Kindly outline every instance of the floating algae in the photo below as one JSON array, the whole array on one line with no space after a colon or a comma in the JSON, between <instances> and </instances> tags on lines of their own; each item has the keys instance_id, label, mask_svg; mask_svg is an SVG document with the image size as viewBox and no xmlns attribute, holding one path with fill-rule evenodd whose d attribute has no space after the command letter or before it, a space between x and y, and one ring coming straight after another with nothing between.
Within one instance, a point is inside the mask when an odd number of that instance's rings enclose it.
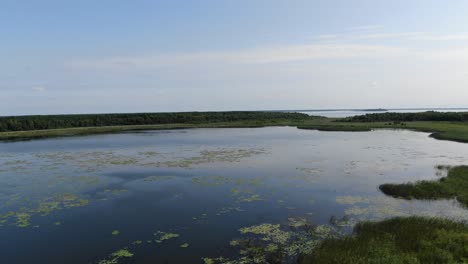
<instances>
[{"instance_id":1,"label":"floating algae","mask_svg":"<svg viewBox=\"0 0 468 264\"><path fill-rule=\"evenodd\" d=\"M97 193L99 194L104 195L108 194L106 195L115 195L113 196L121 195L128 192L128 190L126 189L106 189L102 192Z\"/></svg>"},{"instance_id":2,"label":"floating algae","mask_svg":"<svg viewBox=\"0 0 468 264\"><path fill-rule=\"evenodd\" d=\"M144 177L143 181L150 182L160 181L165 180L170 180L176 178L173 176L150 176L145 178Z\"/></svg>"},{"instance_id":3,"label":"floating algae","mask_svg":"<svg viewBox=\"0 0 468 264\"><path fill-rule=\"evenodd\" d=\"M180 248L188 248L189 246L189 244L188 243L184 243L180 245Z\"/></svg>"},{"instance_id":4,"label":"floating algae","mask_svg":"<svg viewBox=\"0 0 468 264\"><path fill-rule=\"evenodd\" d=\"M264 200L261 196L257 194L252 194L254 195L248 196L239 197L238 202L249 202L260 201Z\"/></svg>"},{"instance_id":5,"label":"floating algae","mask_svg":"<svg viewBox=\"0 0 468 264\"><path fill-rule=\"evenodd\" d=\"M353 204L362 203L369 203L370 201L371 200L367 197L357 196L340 196L336 197L336 202L340 204L355 205Z\"/></svg>"},{"instance_id":6,"label":"floating algae","mask_svg":"<svg viewBox=\"0 0 468 264\"><path fill-rule=\"evenodd\" d=\"M30 222L31 214L24 212L20 213L17 213L15 214L16 218L16 225L19 227L26 227L30 226L31 223Z\"/></svg>"},{"instance_id":7,"label":"floating algae","mask_svg":"<svg viewBox=\"0 0 468 264\"><path fill-rule=\"evenodd\" d=\"M221 210L217 212L216 215L220 216L221 215L227 214L233 212L243 212L244 210L239 207L224 207L220 209Z\"/></svg>"},{"instance_id":8,"label":"floating algae","mask_svg":"<svg viewBox=\"0 0 468 264\"><path fill-rule=\"evenodd\" d=\"M121 258L129 258L134 256L135 255L126 248L123 249L121 249L111 254L109 257L98 262L98 264L117 264Z\"/></svg>"},{"instance_id":9,"label":"floating algae","mask_svg":"<svg viewBox=\"0 0 468 264\"><path fill-rule=\"evenodd\" d=\"M153 235L156 237L155 242L157 243L161 243L167 240L168 240L179 237L180 235L175 233L171 233L159 231L158 231Z\"/></svg>"},{"instance_id":10,"label":"floating algae","mask_svg":"<svg viewBox=\"0 0 468 264\"><path fill-rule=\"evenodd\" d=\"M239 162L241 159L265 153L265 149L220 149L216 150L201 150L198 156L190 157L177 160L171 160L152 163L147 163L142 165L150 166L163 167L172 167L189 168L193 166L207 163L222 162Z\"/></svg>"},{"instance_id":11,"label":"floating algae","mask_svg":"<svg viewBox=\"0 0 468 264\"><path fill-rule=\"evenodd\" d=\"M293 228L303 228L307 226L311 226L311 224L306 218L298 217L290 217L292 218L288 218L288 225Z\"/></svg>"},{"instance_id":12,"label":"floating algae","mask_svg":"<svg viewBox=\"0 0 468 264\"><path fill-rule=\"evenodd\" d=\"M249 236L248 238L231 240L230 245L239 249L239 257L235 259L230 259L222 257L212 258L202 258L204 263L217 264L243 264L266 263L288 263L301 254L310 254L314 248L318 245L320 240L339 234L332 227L324 226L318 226L312 227L304 218L298 217L289 219L289 224L285 227L294 228L291 230L286 230L279 224L273 224L267 223L246 227L239 229L241 234ZM292 223L292 226L288 225Z\"/></svg>"},{"instance_id":13,"label":"floating algae","mask_svg":"<svg viewBox=\"0 0 468 264\"><path fill-rule=\"evenodd\" d=\"M113 235L119 235L120 233L120 231L118 230L114 230L110 233Z\"/></svg>"},{"instance_id":14,"label":"floating algae","mask_svg":"<svg viewBox=\"0 0 468 264\"><path fill-rule=\"evenodd\" d=\"M215 186L222 185L230 183L230 179L228 177L217 175L210 175L206 176L196 177L192 178L192 183L201 186Z\"/></svg>"},{"instance_id":15,"label":"floating algae","mask_svg":"<svg viewBox=\"0 0 468 264\"><path fill-rule=\"evenodd\" d=\"M34 208L31 204L29 207L22 206L18 211L10 211L0 216L0 224L6 223L10 218L16 218L16 226L21 227L27 227L31 225L30 220L33 216L37 214L41 216L46 216L55 211L60 210L73 208L86 206L90 202L86 199L83 199L76 195L71 193L62 193L40 200Z\"/></svg>"}]
</instances>

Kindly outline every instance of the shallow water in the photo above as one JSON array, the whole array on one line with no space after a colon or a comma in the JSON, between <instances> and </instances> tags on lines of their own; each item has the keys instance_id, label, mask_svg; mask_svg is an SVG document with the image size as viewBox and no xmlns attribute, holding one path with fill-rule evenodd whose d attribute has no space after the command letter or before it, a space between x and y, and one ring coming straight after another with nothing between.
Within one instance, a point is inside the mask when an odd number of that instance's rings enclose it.
<instances>
[{"instance_id":1,"label":"shallow water","mask_svg":"<svg viewBox=\"0 0 468 264\"><path fill-rule=\"evenodd\" d=\"M437 215L459 220L468 220L468 214L455 200L429 201L408 201L387 197L378 190L379 183L397 183L442 177L447 172L436 170L435 165L458 165L466 163L468 144L435 140L420 132L385 130L352 133L342 132L323 132L284 127L244 129L201 129L141 132L38 140L0 144L0 235L0 263L96 263L105 260L121 263L203 263L202 258L224 258L216 261L226 263L227 258L234 260L247 256L237 241L247 237L265 247L292 245L292 240L311 241L333 233L349 233L353 224L361 220L377 220L399 215ZM286 249L285 261L292 261L296 255L308 251L310 247L301 246ZM125 249L135 255L130 258L111 253Z\"/></svg>"}]
</instances>

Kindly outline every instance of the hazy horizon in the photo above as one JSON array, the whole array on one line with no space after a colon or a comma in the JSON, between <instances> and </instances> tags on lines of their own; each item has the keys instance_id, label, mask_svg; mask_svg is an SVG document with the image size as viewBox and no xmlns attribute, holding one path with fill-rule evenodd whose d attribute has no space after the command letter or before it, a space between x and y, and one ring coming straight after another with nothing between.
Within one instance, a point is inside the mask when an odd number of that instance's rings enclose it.
<instances>
[{"instance_id":1,"label":"hazy horizon","mask_svg":"<svg viewBox=\"0 0 468 264\"><path fill-rule=\"evenodd\" d=\"M0 116L13 115L86 113L260 110L404 108L464 108L468 97L468 1L402 1L380 2L368 0L347 1L343 0L321 1L289 0L257 1L90 1L68 2L48 0L38 2L6 0L0 11L0 32L2 36L0 70Z\"/></svg>"}]
</instances>

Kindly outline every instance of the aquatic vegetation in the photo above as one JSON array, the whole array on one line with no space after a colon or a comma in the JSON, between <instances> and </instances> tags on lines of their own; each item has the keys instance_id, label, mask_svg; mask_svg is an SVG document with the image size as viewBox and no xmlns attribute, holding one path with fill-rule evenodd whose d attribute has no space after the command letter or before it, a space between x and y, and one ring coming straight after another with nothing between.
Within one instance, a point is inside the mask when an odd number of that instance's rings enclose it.
<instances>
[{"instance_id":1,"label":"aquatic vegetation","mask_svg":"<svg viewBox=\"0 0 468 264\"><path fill-rule=\"evenodd\" d=\"M189 246L189 244L188 243L184 243L180 245L180 248L188 248Z\"/></svg>"},{"instance_id":2,"label":"aquatic vegetation","mask_svg":"<svg viewBox=\"0 0 468 264\"><path fill-rule=\"evenodd\" d=\"M71 193L59 193L41 200L37 203L36 207L21 207L17 212L13 211L10 211L5 214L0 215L0 223L5 223L11 218L16 217L16 226L21 227L27 227L31 225L30 220L34 214L38 214L42 216L46 216L55 211L73 208L86 206L89 202L88 200Z\"/></svg>"},{"instance_id":3,"label":"aquatic vegetation","mask_svg":"<svg viewBox=\"0 0 468 264\"><path fill-rule=\"evenodd\" d=\"M137 154L145 156L147 157L160 155L160 153L153 151L143 151L145 152L140 152Z\"/></svg>"},{"instance_id":4,"label":"aquatic vegetation","mask_svg":"<svg viewBox=\"0 0 468 264\"><path fill-rule=\"evenodd\" d=\"M264 200L261 196L257 194L252 194L254 195L240 197L236 200L239 202L247 202L262 201Z\"/></svg>"},{"instance_id":5,"label":"aquatic vegetation","mask_svg":"<svg viewBox=\"0 0 468 264\"><path fill-rule=\"evenodd\" d=\"M440 178L439 180L433 181L420 181L415 183L395 184L384 184L379 186L379 189L384 193L395 197L399 197L407 199L430 199L428 200L443 199L456 198L459 202L468 207L468 166L457 166L449 169L447 177Z\"/></svg>"},{"instance_id":6,"label":"aquatic vegetation","mask_svg":"<svg viewBox=\"0 0 468 264\"><path fill-rule=\"evenodd\" d=\"M189 168L195 165L198 165L206 163L221 162L239 162L241 159L265 153L265 149L219 149L215 150L204 150L200 151L199 156L196 156L174 160L163 161L152 163L147 163L143 165L148 165L160 167L174 167Z\"/></svg>"},{"instance_id":7,"label":"aquatic vegetation","mask_svg":"<svg viewBox=\"0 0 468 264\"><path fill-rule=\"evenodd\" d=\"M228 177L217 175L206 175L208 176L193 177L192 179L192 183L197 185L204 186L215 186L222 185L230 183L230 179Z\"/></svg>"},{"instance_id":8,"label":"aquatic vegetation","mask_svg":"<svg viewBox=\"0 0 468 264\"><path fill-rule=\"evenodd\" d=\"M128 192L128 190L126 189L106 189L102 192L98 194L105 194L103 195L108 194L115 195L115 196L123 194Z\"/></svg>"},{"instance_id":9,"label":"aquatic vegetation","mask_svg":"<svg viewBox=\"0 0 468 264\"><path fill-rule=\"evenodd\" d=\"M235 259L230 259L222 257L214 258L204 258L205 263L226 264L243 264L266 263L288 263L299 255L312 253L313 249L318 245L320 240L336 236L339 233L331 227L325 226L316 226L314 227L301 217L289 218L288 227L293 230L286 230L279 224L273 224L267 223L246 227L239 229L240 233L249 237L241 239L230 240L230 245L239 249L239 257Z\"/></svg>"},{"instance_id":10,"label":"aquatic vegetation","mask_svg":"<svg viewBox=\"0 0 468 264\"><path fill-rule=\"evenodd\" d=\"M364 203L369 203L370 201L368 197L356 196L339 196L337 197L336 198L336 202L340 204L355 205L353 204Z\"/></svg>"},{"instance_id":11,"label":"aquatic vegetation","mask_svg":"<svg viewBox=\"0 0 468 264\"><path fill-rule=\"evenodd\" d=\"M110 233L113 235L119 235L120 233L120 231L118 230L114 230Z\"/></svg>"},{"instance_id":12,"label":"aquatic vegetation","mask_svg":"<svg viewBox=\"0 0 468 264\"><path fill-rule=\"evenodd\" d=\"M238 188L233 188L230 190L231 194L231 195L236 196L242 193L242 191Z\"/></svg>"},{"instance_id":13,"label":"aquatic vegetation","mask_svg":"<svg viewBox=\"0 0 468 264\"><path fill-rule=\"evenodd\" d=\"M137 241L133 241L132 244L133 245L140 245L144 242L140 240L135 240Z\"/></svg>"},{"instance_id":14,"label":"aquatic vegetation","mask_svg":"<svg viewBox=\"0 0 468 264\"><path fill-rule=\"evenodd\" d=\"M121 258L129 258L134 256L135 255L126 248L123 249L121 249L111 254L109 257L98 262L98 264L117 264Z\"/></svg>"},{"instance_id":15,"label":"aquatic vegetation","mask_svg":"<svg viewBox=\"0 0 468 264\"><path fill-rule=\"evenodd\" d=\"M157 243L161 243L167 240L168 240L179 237L180 235L175 233L171 233L159 231L158 231L153 235L156 237L155 242Z\"/></svg>"},{"instance_id":16,"label":"aquatic vegetation","mask_svg":"<svg viewBox=\"0 0 468 264\"><path fill-rule=\"evenodd\" d=\"M434 218L409 217L405 218L396 218L379 222L361 222L354 229L355 235L341 238L331 238L325 240L309 254L302 257L299 264L317 263L341 263L345 264L364 263L380 263L384 264L403 263L464 263L468 260L466 253L466 244L468 240L468 226L464 223L460 223Z\"/></svg>"},{"instance_id":17,"label":"aquatic vegetation","mask_svg":"<svg viewBox=\"0 0 468 264\"><path fill-rule=\"evenodd\" d=\"M347 208L345 211L345 214L348 215L359 215L368 214L369 212L369 208L364 208L356 206L352 206L354 207Z\"/></svg>"},{"instance_id":18,"label":"aquatic vegetation","mask_svg":"<svg viewBox=\"0 0 468 264\"><path fill-rule=\"evenodd\" d=\"M239 207L224 207L219 210L216 214L216 215L220 216L221 215L227 214L233 212L243 212L244 210Z\"/></svg>"},{"instance_id":19,"label":"aquatic vegetation","mask_svg":"<svg viewBox=\"0 0 468 264\"><path fill-rule=\"evenodd\" d=\"M100 183L100 179L98 177L92 176L79 176L77 177L72 177L72 181L75 181L82 184L91 185L96 185Z\"/></svg>"},{"instance_id":20,"label":"aquatic vegetation","mask_svg":"<svg viewBox=\"0 0 468 264\"><path fill-rule=\"evenodd\" d=\"M59 226L62 224L60 221L56 221L55 223L54 221L54 225Z\"/></svg>"},{"instance_id":21,"label":"aquatic vegetation","mask_svg":"<svg viewBox=\"0 0 468 264\"><path fill-rule=\"evenodd\" d=\"M25 212L21 212L19 213L15 213L16 219L16 225L19 227L27 227L31 225L30 221L31 215L31 214Z\"/></svg>"},{"instance_id":22,"label":"aquatic vegetation","mask_svg":"<svg viewBox=\"0 0 468 264\"><path fill-rule=\"evenodd\" d=\"M215 260L211 258L202 258L202 259L204 263L205 264L215 264Z\"/></svg>"},{"instance_id":23,"label":"aquatic vegetation","mask_svg":"<svg viewBox=\"0 0 468 264\"><path fill-rule=\"evenodd\" d=\"M307 174L315 174L322 173L322 170L321 170L317 168L295 168L298 170Z\"/></svg>"},{"instance_id":24,"label":"aquatic vegetation","mask_svg":"<svg viewBox=\"0 0 468 264\"><path fill-rule=\"evenodd\" d=\"M158 181L166 180L170 180L176 178L173 176L150 176L145 178L144 177L143 181L151 182Z\"/></svg>"},{"instance_id":25,"label":"aquatic vegetation","mask_svg":"<svg viewBox=\"0 0 468 264\"><path fill-rule=\"evenodd\" d=\"M288 218L288 225L293 228L303 228L307 226L311 226L311 224L306 218L298 217L290 217L292 218Z\"/></svg>"}]
</instances>

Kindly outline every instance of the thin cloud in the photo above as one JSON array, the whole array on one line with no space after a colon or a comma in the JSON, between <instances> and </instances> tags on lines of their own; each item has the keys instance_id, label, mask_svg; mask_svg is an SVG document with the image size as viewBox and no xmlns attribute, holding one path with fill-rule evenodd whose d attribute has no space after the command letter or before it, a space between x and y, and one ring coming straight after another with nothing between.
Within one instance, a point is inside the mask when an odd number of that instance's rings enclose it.
<instances>
[{"instance_id":1,"label":"thin cloud","mask_svg":"<svg viewBox=\"0 0 468 264\"><path fill-rule=\"evenodd\" d=\"M45 87L41 86L36 86L31 88L33 89L31 90L38 92L43 92L47 89Z\"/></svg>"},{"instance_id":2,"label":"thin cloud","mask_svg":"<svg viewBox=\"0 0 468 264\"><path fill-rule=\"evenodd\" d=\"M380 25L362 25L364 26L359 26L351 27L350 30L353 31L371 31L376 30L382 28L382 26Z\"/></svg>"},{"instance_id":3,"label":"thin cloud","mask_svg":"<svg viewBox=\"0 0 468 264\"><path fill-rule=\"evenodd\" d=\"M178 54L168 54L141 56L127 56L85 60L81 59L68 62L67 66L75 68L94 69L129 69L152 68L190 65L195 64L202 65L206 63L237 64L256 64L279 63L299 61L305 61L337 59L381 58L385 57L406 56L410 54L409 50L397 47L373 45L343 44L326 45L318 44L312 44L308 45L292 45L250 49L237 51L215 52L188 53Z\"/></svg>"}]
</instances>

